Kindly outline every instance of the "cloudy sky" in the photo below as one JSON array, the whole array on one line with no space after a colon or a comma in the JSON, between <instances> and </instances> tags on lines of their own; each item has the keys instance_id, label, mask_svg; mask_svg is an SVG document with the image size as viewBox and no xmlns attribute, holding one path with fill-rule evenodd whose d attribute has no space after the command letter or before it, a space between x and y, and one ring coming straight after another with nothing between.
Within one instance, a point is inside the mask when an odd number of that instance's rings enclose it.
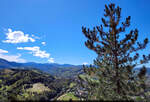
<instances>
[{"instance_id":1,"label":"cloudy sky","mask_svg":"<svg viewBox=\"0 0 150 102\"><path fill-rule=\"evenodd\" d=\"M81 26L84 26L92 28L93 27L101 24L100 18L102 17L105 3L109 3L109 0L0 0L0 58L6 59L10 61L23 62L29 62L52 63L57 63L64 64L62 63L73 64L89 64L93 63L93 59L96 58L96 54L90 50L85 47L84 42L86 40L82 32ZM138 28L140 33L139 40L143 40L146 37L150 37L150 29L149 31L150 23L150 19L149 21L150 15L150 0L112 0L122 8L122 20L127 16L131 15L132 19L131 24L132 24L131 29ZM150 52L150 46L145 51L140 53L146 53Z\"/></svg>"}]
</instances>

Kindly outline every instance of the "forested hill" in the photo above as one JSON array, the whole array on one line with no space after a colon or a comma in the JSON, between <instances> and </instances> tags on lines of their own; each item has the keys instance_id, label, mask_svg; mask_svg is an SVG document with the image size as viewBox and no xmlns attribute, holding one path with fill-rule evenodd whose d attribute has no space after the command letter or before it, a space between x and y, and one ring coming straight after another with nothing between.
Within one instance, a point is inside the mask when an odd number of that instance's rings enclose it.
<instances>
[{"instance_id":1,"label":"forested hill","mask_svg":"<svg viewBox=\"0 0 150 102\"><path fill-rule=\"evenodd\" d=\"M41 72L37 70L16 69L15 69L0 69L0 101L3 102L8 102L13 100L26 101L31 100L38 101L43 100L41 101L48 100L48 101L54 99L60 95L61 95L61 93L65 92L65 91L69 85L69 84L71 81L72 80L64 79L60 78L62 79L57 78L45 73Z\"/></svg>"}]
</instances>

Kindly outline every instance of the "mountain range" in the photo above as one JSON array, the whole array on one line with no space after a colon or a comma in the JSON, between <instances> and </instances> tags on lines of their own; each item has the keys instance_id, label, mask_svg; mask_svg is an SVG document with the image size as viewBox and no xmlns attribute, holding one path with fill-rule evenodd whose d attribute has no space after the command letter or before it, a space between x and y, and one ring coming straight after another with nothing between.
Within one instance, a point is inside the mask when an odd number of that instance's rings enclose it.
<instances>
[{"instance_id":1,"label":"mountain range","mask_svg":"<svg viewBox=\"0 0 150 102\"><path fill-rule=\"evenodd\" d=\"M76 76L76 75L81 73L83 72L82 67L82 65L77 65L65 64L49 63L34 63L36 62L22 63L10 62L4 59L1 59L0 57L0 69L9 68L13 68L28 69L36 69L40 70L44 72L46 72L54 76L61 77L67 77L67 78Z\"/></svg>"},{"instance_id":2,"label":"mountain range","mask_svg":"<svg viewBox=\"0 0 150 102\"><path fill-rule=\"evenodd\" d=\"M66 64L48 63L38 63L32 62L24 63L10 62L4 59L1 59L0 57L0 69L7 68L13 68L28 69L36 69L50 74L54 76L61 77L69 78L77 76L79 74L83 73L83 69L82 67L84 66L80 65L76 65ZM150 68L147 68L147 74L150 75ZM141 69L139 68L135 68L133 69L138 71Z\"/></svg>"}]
</instances>

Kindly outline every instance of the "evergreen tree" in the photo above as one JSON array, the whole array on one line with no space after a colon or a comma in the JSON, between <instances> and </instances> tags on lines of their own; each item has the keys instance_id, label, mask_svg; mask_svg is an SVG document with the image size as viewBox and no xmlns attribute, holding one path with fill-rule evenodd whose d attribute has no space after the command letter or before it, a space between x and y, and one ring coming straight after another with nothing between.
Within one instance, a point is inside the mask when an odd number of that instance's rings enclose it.
<instances>
[{"instance_id":1,"label":"evergreen tree","mask_svg":"<svg viewBox=\"0 0 150 102\"><path fill-rule=\"evenodd\" d=\"M104 18L101 19L103 24L104 25L97 26L92 29L94 30L87 29L86 27L82 27L82 31L85 36L88 40L85 43L86 47L87 47L97 53L98 57L94 60L94 65L86 66L84 66L84 71L88 76L89 77L84 80L82 79L84 78L79 77L81 81L85 82L81 84L88 89L88 99L105 100L132 100L131 96L135 96L140 94L140 93L144 92L145 86L145 80L146 68L144 65L138 74L132 69L141 64L147 63L150 59L150 55L147 56L145 55L142 56L137 52L145 48L148 43L148 38L147 38L141 43L137 41L138 39L138 29L132 30L127 34L125 33L127 28L130 26L130 21L131 17L130 16L126 18L125 22L121 22L121 9L118 5L116 8L115 4L112 4L112 3L108 5L105 5L105 11Z\"/></svg>"}]
</instances>

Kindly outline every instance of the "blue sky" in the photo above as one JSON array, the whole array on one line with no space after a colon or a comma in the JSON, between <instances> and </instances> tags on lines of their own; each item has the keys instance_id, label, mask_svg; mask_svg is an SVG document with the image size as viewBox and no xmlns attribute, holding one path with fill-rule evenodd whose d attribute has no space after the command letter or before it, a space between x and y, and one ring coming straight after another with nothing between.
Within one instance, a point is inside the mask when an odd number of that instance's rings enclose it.
<instances>
[{"instance_id":1,"label":"blue sky","mask_svg":"<svg viewBox=\"0 0 150 102\"><path fill-rule=\"evenodd\" d=\"M85 47L84 42L86 39L82 33L81 27L84 26L92 28L93 27L101 24L101 18L104 13L104 5L109 3L110 0L0 0L0 53L0 57L9 59L10 61L25 62L25 61L30 62L36 62L45 63L52 62L63 64L63 63L72 64L76 65L86 63L91 64L96 57L96 54L92 51ZM123 19L128 16L131 16L131 29L138 28L139 32L139 40L142 40L146 37L150 37L150 29L149 31L150 23L150 12L149 14L150 8L150 0L112 0L114 2L122 8L122 15ZM10 36L14 34L20 34L16 38L20 37L19 39L13 40L12 36ZM146 53L150 52L150 44L145 51L140 53ZM8 37L9 33L11 35Z\"/></svg>"}]
</instances>

